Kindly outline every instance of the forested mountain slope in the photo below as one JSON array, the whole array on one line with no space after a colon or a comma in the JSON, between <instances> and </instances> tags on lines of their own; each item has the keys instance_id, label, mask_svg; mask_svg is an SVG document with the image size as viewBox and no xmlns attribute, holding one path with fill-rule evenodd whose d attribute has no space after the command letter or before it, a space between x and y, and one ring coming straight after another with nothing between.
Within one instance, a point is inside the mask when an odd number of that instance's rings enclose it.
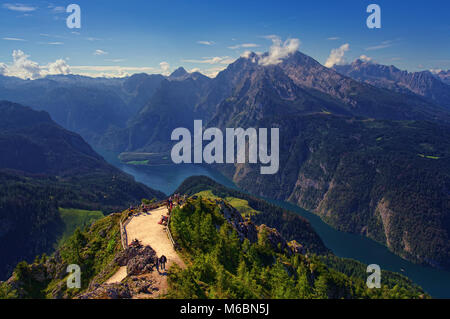
<instances>
[{"instance_id":1,"label":"forested mountain slope","mask_svg":"<svg viewBox=\"0 0 450 319\"><path fill-rule=\"evenodd\" d=\"M133 178L110 165L99 155L78 135L68 131L53 122L47 112L38 112L17 104L3 101L0 106L0 236L2 261L0 265L0 278L4 278L18 261L24 259L28 260L40 253L52 251L58 237L63 232L63 225L58 211L58 207L98 210L108 213L122 209L145 198L164 198L163 194L136 182Z\"/></svg>"},{"instance_id":2,"label":"forested mountain slope","mask_svg":"<svg viewBox=\"0 0 450 319\"><path fill-rule=\"evenodd\" d=\"M179 253L185 260L187 267L182 269L175 264L168 270L169 290L162 298L231 298L256 299L279 298L301 299L316 298L324 299L415 298L428 298L422 289L403 276L389 272L383 271L382 289L368 289L366 285L365 265L330 255L317 256L311 253L309 248L295 241L286 241L278 231L263 224L258 225L243 217L239 211L222 199L199 198L191 197L183 207L176 207L172 213L171 232L181 249ZM155 265L157 256L151 247L131 247L121 250L119 221L129 214L128 210L120 214L113 214L98 221L84 230L79 230L51 257L43 256L30 263L22 262L17 265L13 275L7 282L0 284L0 297L43 298L99 298L103 299L136 298L152 298L156 283L152 278L163 275L157 273ZM74 263L80 265L82 273L82 285L80 289L68 289L66 267ZM120 283L107 283L108 279L124 264L129 273ZM219 191L227 191L203 178L204 186L208 183ZM185 187L190 187L192 180L185 183Z\"/></svg>"}]
</instances>

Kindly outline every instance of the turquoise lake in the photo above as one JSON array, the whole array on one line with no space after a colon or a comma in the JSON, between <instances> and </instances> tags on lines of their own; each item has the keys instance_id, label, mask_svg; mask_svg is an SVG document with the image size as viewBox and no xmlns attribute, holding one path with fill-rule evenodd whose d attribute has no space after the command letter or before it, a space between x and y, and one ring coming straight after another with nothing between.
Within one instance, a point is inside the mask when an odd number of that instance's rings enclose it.
<instances>
[{"instance_id":1,"label":"turquoise lake","mask_svg":"<svg viewBox=\"0 0 450 319\"><path fill-rule=\"evenodd\" d=\"M405 275L424 288L426 292L435 298L450 298L450 272L435 269L411 263L393 254L384 246L362 236L337 231L325 223L317 216L297 206L284 202L263 198L276 205L297 213L308 220L322 239L325 245L338 257L351 258L367 264L378 264L383 269L401 273ZM203 166L187 165L137 166L125 165L119 162L116 155L99 151L109 162L134 177L138 181L154 189L170 194L188 177L202 175L207 176L228 187L238 189L231 181L216 171Z\"/></svg>"}]
</instances>

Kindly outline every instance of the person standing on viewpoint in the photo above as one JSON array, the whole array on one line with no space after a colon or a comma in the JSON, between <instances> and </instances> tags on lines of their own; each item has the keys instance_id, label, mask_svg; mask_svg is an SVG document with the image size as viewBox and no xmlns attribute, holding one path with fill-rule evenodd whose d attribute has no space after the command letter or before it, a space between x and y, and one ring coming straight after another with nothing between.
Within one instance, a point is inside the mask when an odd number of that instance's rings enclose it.
<instances>
[{"instance_id":1,"label":"person standing on viewpoint","mask_svg":"<svg viewBox=\"0 0 450 319\"><path fill-rule=\"evenodd\" d=\"M162 270L166 271L164 270L166 270L165 265L167 261L167 260L166 256L162 255L159 260L160 265Z\"/></svg>"}]
</instances>

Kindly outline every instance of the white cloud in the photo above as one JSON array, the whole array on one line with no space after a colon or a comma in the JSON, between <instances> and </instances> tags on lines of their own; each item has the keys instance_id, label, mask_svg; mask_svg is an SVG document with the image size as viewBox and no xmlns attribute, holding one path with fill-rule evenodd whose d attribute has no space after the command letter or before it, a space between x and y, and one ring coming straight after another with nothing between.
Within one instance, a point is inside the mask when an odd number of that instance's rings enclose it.
<instances>
[{"instance_id":1,"label":"white cloud","mask_svg":"<svg viewBox=\"0 0 450 319\"><path fill-rule=\"evenodd\" d=\"M89 71L100 72L116 72L120 70L124 71L139 72L153 72L158 70L152 67L133 67L111 66L71 66L70 68L73 70Z\"/></svg>"},{"instance_id":2,"label":"white cloud","mask_svg":"<svg viewBox=\"0 0 450 319\"><path fill-rule=\"evenodd\" d=\"M252 53L253 52L248 50L246 51L245 52L241 54L241 57L248 59L251 55Z\"/></svg>"},{"instance_id":3,"label":"white cloud","mask_svg":"<svg viewBox=\"0 0 450 319\"><path fill-rule=\"evenodd\" d=\"M213 41L197 41L198 45L199 44L210 46L215 44L215 42Z\"/></svg>"},{"instance_id":4,"label":"white cloud","mask_svg":"<svg viewBox=\"0 0 450 319\"><path fill-rule=\"evenodd\" d=\"M45 42L39 41L41 42L37 42L37 44L44 45L62 45L65 43L60 41L49 42Z\"/></svg>"},{"instance_id":5,"label":"white cloud","mask_svg":"<svg viewBox=\"0 0 450 319\"><path fill-rule=\"evenodd\" d=\"M325 64L326 67L330 68L334 66L335 65L341 65L345 63L345 57L344 59L345 51L346 53L349 49L349 44L347 43L340 47L332 50Z\"/></svg>"},{"instance_id":6,"label":"white cloud","mask_svg":"<svg viewBox=\"0 0 450 319\"><path fill-rule=\"evenodd\" d=\"M26 78L35 79L41 77L41 68L38 63L28 60L29 56L24 53L23 51L19 50L13 50L13 65L7 69L6 75L10 75L26 79Z\"/></svg>"},{"instance_id":7,"label":"white cloud","mask_svg":"<svg viewBox=\"0 0 450 319\"><path fill-rule=\"evenodd\" d=\"M2 40L9 41L26 41L26 40L19 38L8 37L4 37L3 39L2 37Z\"/></svg>"},{"instance_id":8,"label":"white cloud","mask_svg":"<svg viewBox=\"0 0 450 319\"><path fill-rule=\"evenodd\" d=\"M429 71L434 74L438 74L444 70L442 69L430 69ZM1 69L1 64L0 66L0 71Z\"/></svg>"},{"instance_id":9,"label":"white cloud","mask_svg":"<svg viewBox=\"0 0 450 319\"><path fill-rule=\"evenodd\" d=\"M109 53L100 49L96 49L98 50L95 50L93 54L97 56L107 55Z\"/></svg>"},{"instance_id":10,"label":"white cloud","mask_svg":"<svg viewBox=\"0 0 450 319\"><path fill-rule=\"evenodd\" d=\"M49 64L48 64L47 68L48 72L48 74L70 74L71 72L69 65L67 64L65 60L61 59L59 59L54 62Z\"/></svg>"},{"instance_id":11,"label":"white cloud","mask_svg":"<svg viewBox=\"0 0 450 319\"><path fill-rule=\"evenodd\" d=\"M13 63L0 63L0 73L1 75L18 77L24 79L35 79L42 78L48 75L67 74L77 74L92 77L107 77L109 78L129 76L135 73L152 73L152 74L164 72L165 73L170 71L170 65L166 62L161 62L158 67L140 67L115 65L107 66L97 66L93 65L89 66L85 66L81 65L77 66L69 66L67 62L68 59L59 59L46 65L42 65L29 59L30 57L20 50L13 50ZM117 59L116 62L122 61L121 59Z\"/></svg>"},{"instance_id":12,"label":"white cloud","mask_svg":"<svg viewBox=\"0 0 450 319\"><path fill-rule=\"evenodd\" d=\"M246 51L245 52L241 54L241 58L245 58L248 59L252 53L253 52L248 50Z\"/></svg>"},{"instance_id":13,"label":"white cloud","mask_svg":"<svg viewBox=\"0 0 450 319\"><path fill-rule=\"evenodd\" d=\"M7 65L3 63L0 63L0 75L5 75L7 67Z\"/></svg>"},{"instance_id":14,"label":"white cloud","mask_svg":"<svg viewBox=\"0 0 450 319\"><path fill-rule=\"evenodd\" d=\"M126 71L122 69L118 69L116 70L103 72L99 71L94 71L94 72L89 70L87 71L81 71L81 68L80 71L76 72L75 74L88 77L95 78L121 78L129 76L131 76L133 73L126 72Z\"/></svg>"},{"instance_id":15,"label":"white cloud","mask_svg":"<svg viewBox=\"0 0 450 319\"><path fill-rule=\"evenodd\" d=\"M367 51L369 51L378 50L390 47L394 44L393 43L392 41L383 41L381 44L373 46L371 46L365 49Z\"/></svg>"},{"instance_id":16,"label":"white cloud","mask_svg":"<svg viewBox=\"0 0 450 319\"><path fill-rule=\"evenodd\" d=\"M339 37L331 37L327 38L327 40L336 41L334 40L338 40L341 38Z\"/></svg>"},{"instance_id":17,"label":"white cloud","mask_svg":"<svg viewBox=\"0 0 450 319\"><path fill-rule=\"evenodd\" d=\"M134 67L112 66L70 66L70 67L74 74L77 74L90 77L106 77L110 78L119 77L124 77L129 76L135 73L158 73L162 71L158 68L150 67Z\"/></svg>"},{"instance_id":18,"label":"white cloud","mask_svg":"<svg viewBox=\"0 0 450 319\"><path fill-rule=\"evenodd\" d=\"M372 58L365 55L362 55L358 58L362 61L367 62L372 62L373 60Z\"/></svg>"},{"instance_id":19,"label":"white cloud","mask_svg":"<svg viewBox=\"0 0 450 319\"><path fill-rule=\"evenodd\" d=\"M116 63L123 62L126 60L124 59L105 59L105 61L110 62Z\"/></svg>"},{"instance_id":20,"label":"white cloud","mask_svg":"<svg viewBox=\"0 0 450 319\"><path fill-rule=\"evenodd\" d=\"M288 39L284 42L281 41L280 37L273 35L265 37L268 39L272 40L272 46L270 47L268 55L263 57L259 60L259 64L264 66L278 64L282 62L282 60L299 49L301 43L299 39L291 38L293 39Z\"/></svg>"},{"instance_id":21,"label":"white cloud","mask_svg":"<svg viewBox=\"0 0 450 319\"><path fill-rule=\"evenodd\" d=\"M164 75L169 75L170 73L170 64L167 62L164 61L159 64L160 65L161 73Z\"/></svg>"},{"instance_id":22,"label":"white cloud","mask_svg":"<svg viewBox=\"0 0 450 319\"><path fill-rule=\"evenodd\" d=\"M227 68L226 66L219 66L217 67L210 68L204 69L194 69L190 71L193 72L199 72L211 78L215 78L217 75L218 74ZM193 71L194 70L196 71Z\"/></svg>"},{"instance_id":23,"label":"white cloud","mask_svg":"<svg viewBox=\"0 0 450 319\"><path fill-rule=\"evenodd\" d=\"M22 4L17 3L15 4L5 3L4 5L3 3L3 8L5 8L9 10L21 12L31 12L37 10L37 9L38 8L29 6Z\"/></svg>"},{"instance_id":24,"label":"white cloud","mask_svg":"<svg viewBox=\"0 0 450 319\"><path fill-rule=\"evenodd\" d=\"M67 38L64 36L56 35L52 34L40 33L39 35L42 37L52 38L65 39Z\"/></svg>"},{"instance_id":25,"label":"white cloud","mask_svg":"<svg viewBox=\"0 0 450 319\"><path fill-rule=\"evenodd\" d=\"M209 77L213 78L217 76L220 72L226 69L226 66L222 66L224 67L217 67L205 69L200 71L203 74Z\"/></svg>"},{"instance_id":26,"label":"white cloud","mask_svg":"<svg viewBox=\"0 0 450 319\"><path fill-rule=\"evenodd\" d=\"M189 73L193 73L198 72L202 74L211 78L213 78L217 76L218 74L219 73L225 69L226 69L226 66L219 66L221 67L216 67L204 69L198 68L193 68L189 70Z\"/></svg>"},{"instance_id":27,"label":"white cloud","mask_svg":"<svg viewBox=\"0 0 450 319\"><path fill-rule=\"evenodd\" d=\"M253 48L260 47L260 45L253 43L242 43L244 44L240 44L228 47L230 49L234 50L242 48Z\"/></svg>"},{"instance_id":28,"label":"white cloud","mask_svg":"<svg viewBox=\"0 0 450 319\"><path fill-rule=\"evenodd\" d=\"M51 9L52 12L56 14L66 13L66 8L62 6L59 6L49 5L48 8Z\"/></svg>"},{"instance_id":29,"label":"white cloud","mask_svg":"<svg viewBox=\"0 0 450 319\"><path fill-rule=\"evenodd\" d=\"M30 57L20 50L14 50L12 55L13 57L13 64L1 64L1 68L0 72L4 75L18 77L24 79L35 79L44 77L48 75L63 74L67 74L71 73L70 67L67 64L64 59L59 59L54 62L50 63L46 65L42 66L28 58Z\"/></svg>"},{"instance_id":30,"label":"white cloud","mask_svg":"<svg viewBox=\"0 0 450 319\"><path fill-rule=\"evenodd\" d=\"M182 60L182 62L186 63L190 63L209 64L227 64L227 65L232 63L236 60L228 56L224 56L222 57L204 57L201 59L186 59Z\"/></svg>"}]
</instances>

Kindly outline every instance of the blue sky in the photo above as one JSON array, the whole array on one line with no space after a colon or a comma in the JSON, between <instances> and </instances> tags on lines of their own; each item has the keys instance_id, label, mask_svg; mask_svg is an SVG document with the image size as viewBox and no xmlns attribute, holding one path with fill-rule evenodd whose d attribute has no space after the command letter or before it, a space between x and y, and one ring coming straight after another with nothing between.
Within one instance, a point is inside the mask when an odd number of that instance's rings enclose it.
<instances>
[{"instance_id":1,"label":"blue sky","mask_svg":"<svg viewBox=\"0 0 450 319\"><path fill-rule=\"evenodd\" d=\"M347 44L343 59L349 63L363 54L382 64L393 64L402 69L413 71L428 69L450 69L450 2L446 0L408 1L363 0L265 1L146 0L110 1L101 0L61 1L5 1L0 2L0 71L20 72L33 62L32 66L57 71L61 69L75 73L98 75L102 74L119 75L141 72L154 73L169 72L182 65L188 70L199 70L208 75L214 75L247 50L259 52L267 51L273 43L267 35L275 35L284 41L291 38L300 39L300 50L325 64L332 50ZM371 30L366 27L366 6L371 3L380 4L382 12L382 29ZM82 29L67 29L65 8L71 3L80 4L82 16ZM14 67L12 52L19 49Z\"/></svg>"}]
</instances>

